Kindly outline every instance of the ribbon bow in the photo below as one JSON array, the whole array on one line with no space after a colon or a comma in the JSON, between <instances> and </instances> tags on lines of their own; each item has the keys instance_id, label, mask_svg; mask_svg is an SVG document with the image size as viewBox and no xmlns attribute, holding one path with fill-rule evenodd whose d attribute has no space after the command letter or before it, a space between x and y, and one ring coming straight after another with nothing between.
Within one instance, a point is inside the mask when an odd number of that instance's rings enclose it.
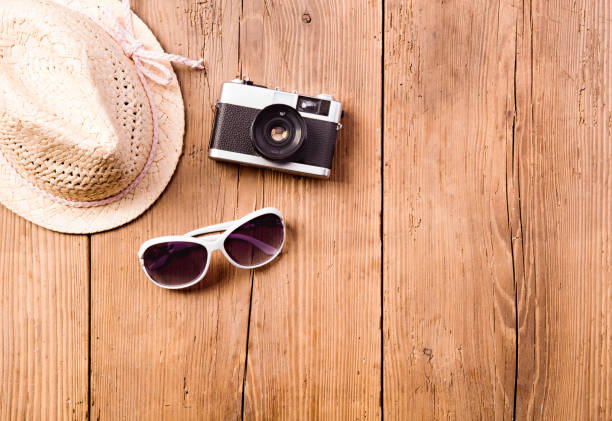
<instances>
[{"instance_id":1,"label":"ribbon bow","mask_svg":"<svg viewBox=\"0 0 612 421\"><path fill-rule=\"evenodd\" d=\"M107 22L101 21L99 22L118 43L122 48L127 56L131 58L135 64L137 71L155 83L166 86L172 81L173 77L171 71L165 66L159 62L161 60L179 63L197 69L204 69L203 63L203 59L195 60L178 55L155 51L147 50L142 42L137 39L134 34L133 29L132 15L129 0L122 0L122 4L124 11L123 26L119 21L112 13L105 9L102 11Z\"/></svg>"}]
</instances>

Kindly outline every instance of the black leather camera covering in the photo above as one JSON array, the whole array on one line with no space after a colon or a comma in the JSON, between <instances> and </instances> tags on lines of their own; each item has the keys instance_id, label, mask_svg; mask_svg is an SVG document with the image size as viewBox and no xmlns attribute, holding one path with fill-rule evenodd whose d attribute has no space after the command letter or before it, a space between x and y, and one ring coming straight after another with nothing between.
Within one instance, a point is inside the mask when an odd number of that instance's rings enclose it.
<instances>
[{"instance_id":1,"label":"black leather camera covering","mask_svg":"<svg viewBox=\"0 0 612 421\"><path fill-rule=\"evenodd\" d=\"M214 123L210 140L210 148L257 156L261 156L254 148L251 138L251 124L260 110L247 107L217 102ZM302 147L296 154L285 161L320 167L331 168L336 141L337 131L337 123L303 117L307 128L307 137Z\"/></svg>"}]
</instances>

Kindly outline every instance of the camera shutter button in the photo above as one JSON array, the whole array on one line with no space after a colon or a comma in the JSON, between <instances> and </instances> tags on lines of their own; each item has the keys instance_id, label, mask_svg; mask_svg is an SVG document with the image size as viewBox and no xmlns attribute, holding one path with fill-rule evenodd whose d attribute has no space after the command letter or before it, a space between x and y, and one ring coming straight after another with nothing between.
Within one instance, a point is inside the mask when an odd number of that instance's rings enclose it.
<instances>
[{"instance_id":1,"label":"camera shutter button","mask_svg":"<svg viewBox=\"0 0 612 421\"><path fill-rule=\"evenodd\" d=\"M316 94L316 98L324 100L333 101L333 96L328 94L318 94L317 96Z\"/></svg>"}]
</instances>

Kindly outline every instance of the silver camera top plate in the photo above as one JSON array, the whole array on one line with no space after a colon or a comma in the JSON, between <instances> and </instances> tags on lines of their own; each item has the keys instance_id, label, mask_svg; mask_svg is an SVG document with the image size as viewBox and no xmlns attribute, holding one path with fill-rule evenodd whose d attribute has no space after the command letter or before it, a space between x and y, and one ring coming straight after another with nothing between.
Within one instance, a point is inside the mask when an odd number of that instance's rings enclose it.
<instances>
[{"instance_id":1,"label":"silver camera top plate","mask_svg":"<svg viewBox=\"0 0 612 421\"><path fill-rule=\"evenodd\" d=\"M295 93L286 92L276 89L271 89L247 83L249 79L244 80L236 79L232 81L224 83L222 89L219 102L257 109L262 109L273 104L284 104L297 109L298 107L298 99L305 96ZM337 123L339 123L342 112L342 107L340 102L334 100L329 96L320 95L310 98L316 98L331 102L330 103L329 111L327 115L322 115L297 110L305 118L315 119Z\"/></svg>"}]
</instances>

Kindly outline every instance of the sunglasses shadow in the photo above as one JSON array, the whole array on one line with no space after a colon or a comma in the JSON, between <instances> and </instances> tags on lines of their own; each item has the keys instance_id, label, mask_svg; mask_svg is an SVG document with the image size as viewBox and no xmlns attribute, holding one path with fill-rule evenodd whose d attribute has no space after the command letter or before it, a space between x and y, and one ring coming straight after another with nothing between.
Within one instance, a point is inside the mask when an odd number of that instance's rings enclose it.
<instances>
[{"instance_id":1,"label":"sunglasses shadow","mask_svg":"<svg viewBox=\"0 0 612 421\"><path fill-rule=\"evenodd\" d=\"M237 268L227 261L221 253L214 253L211 260L208 271L204 278L196 284L187 288L174 290L170 290L171 292L180 293L194 293L201 292L220 283L220 282L229 280L241 273L250 274L253 270L264 273L270 269L276 262L282 258L285 251L282 251L278 257L268 264L259 268L250 270Z\"/></svg>"},{"instance_id":2,"label":"sunglasses shadow","mask_svg":"<svg viewBox=\"0 0 612 421\"><path fill-rule=\"evenodd\" d=\"M208 271L203 279L196 284L190 287L182 289L172 290L173 292L184 293L192 293L202 291L208 288L216 285L223 281L230 279L235 273L235 268L226 260L222 254L217 252L218 253L213 253L209 266Z\"/></svg>"}]
</instances>

